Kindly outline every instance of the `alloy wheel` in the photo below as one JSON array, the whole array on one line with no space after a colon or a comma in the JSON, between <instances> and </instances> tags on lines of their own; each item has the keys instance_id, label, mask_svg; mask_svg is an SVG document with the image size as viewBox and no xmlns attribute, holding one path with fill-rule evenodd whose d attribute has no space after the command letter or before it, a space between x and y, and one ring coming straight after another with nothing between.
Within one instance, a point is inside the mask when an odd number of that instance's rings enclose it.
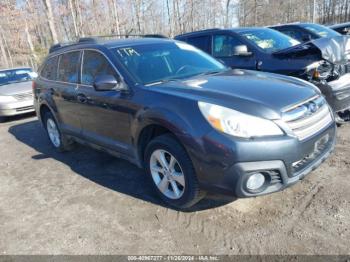
<instances>
[{"instance_id":1,"label":"alloy wheel","mask_svg":"<svg viewBox=\"0 0 350 262\"><path fill-rule=\"evenodd\" d=\"M59 148L61 143L60 139L60 135L56 124L55 121L50 118L48 119L47 120L47 130L50 140L55 147Z\"/></svg>"},{"instance_id":2,"label":"alloy wheel","mask_svg":"<svg viewBox=\"0 0 350 262\"><path fill-rule=\"evenodd\" d=\"M180 165L178 161L172 154L165 150L157 149L152 154L150 160L150 167L152 178L155 184L161 193L167 197L171 199L177 199L181 198L185 190L185 176Z\"/></svg>"}]
</instances>

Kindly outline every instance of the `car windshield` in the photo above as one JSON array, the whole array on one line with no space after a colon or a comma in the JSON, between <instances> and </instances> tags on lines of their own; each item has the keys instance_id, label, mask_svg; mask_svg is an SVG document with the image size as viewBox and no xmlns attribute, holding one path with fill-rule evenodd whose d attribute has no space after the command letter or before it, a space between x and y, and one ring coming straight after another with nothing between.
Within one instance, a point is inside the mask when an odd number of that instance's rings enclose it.
<instances>
[{"instance_id":1,"label":"car windshield","mask_svg":"<svg viewBox=\"0 0 350 262\"><path fill-rule=\"evenodd\" d=\"M321 25L317 24L305 24L300 26L302 27L317 34L318 36L323 37L334 37L342 35L336 31Z\"/></svg>"},{"instance_id":2,"label":"car windshield","mask_svg":"<svg viewBox=\"0 0 350 262\"><path fill-rule=\"evenodd\" d=\"M259 29L243 30L238 33L245 38L261 49L268 53L272 53L300 44L300 42L292 38L277 31L270 29Z\"/></svg>"},{"instance_id":3,"label":"car windshield","mask_svg":"<svg viewBox=\"0 0 350 262\"><path fill-rule=\"evenodd\" d=\"M180 42L169 42L165 43L161 43L140 45L127 46L114 49L114 52L121 61L131 75L135 78L137 82L147 85L167 81L183 79L198 75L216 73L228 70L222 63L196 48L188 44Z\"/></svg>"},{"instance_id":4,"label":"car windshield","mask_svg":"<svg viewBox=\"0 0 350 262\"><path fill-rule=\"evenodd\" d=\"M31 69L27 68L25 69L12 69L8 70L0 71L0 85L4 85L13 83L29 81L35 78L36 77L36 73L34 73Z\"/></svg>"}]
</instances>

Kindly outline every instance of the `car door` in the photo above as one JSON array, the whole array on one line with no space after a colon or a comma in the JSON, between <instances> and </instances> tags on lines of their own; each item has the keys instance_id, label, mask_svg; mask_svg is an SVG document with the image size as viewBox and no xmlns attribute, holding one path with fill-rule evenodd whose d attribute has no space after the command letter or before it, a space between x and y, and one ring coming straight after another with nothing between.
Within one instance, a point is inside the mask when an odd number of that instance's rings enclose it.
<instances>
[{"instance_id":1,"label":"car door","mask_svg":"<svg viewBox=\"0 0 350 262\"><path fill-rule=\"evenodd\" d=\"M256 60L255 55L250 49L251 55L237 55L233 52L235 47L245 45L238 37L228 34L213 34L213 42L212 55L216 58L224 62L228 66L234 68L250 69L255 70L256 68Z\"/></svg>"},{"instance_id":2,"label":"car door","mask_svg":"<svg viewBox=\"0 0 350 262\"><path fill-rule=\"evenodd\" d=\"M112 75L117 79L121 79L112 64L104 54L96 50L84 50L83 53L81 68L81 83L77 91L77 96L81 115L82 133L83 137L92 142L122 153L128 153L130 149L130 126L129 117L130 111L127 106L129 97L128 93L116 90L102 91L97 91L94 87L95 78L104 75Z\"/></svg>"},{"instance_id":3,"label":"car door","mask_svg":"<svg viewBox=\"0 0 350 262\"><path fill-rule=\"evenodd\" d=\"M79 79L80 57L80 51L71 51L58 56L58 61L57 76L56 81L51 82L49 90L57 111L60 122L61 128L64 132L75 135L79 135L81 130L80 118L79 113L78 106L76 98L76 91Z\"/></svg>"}]
</instances>

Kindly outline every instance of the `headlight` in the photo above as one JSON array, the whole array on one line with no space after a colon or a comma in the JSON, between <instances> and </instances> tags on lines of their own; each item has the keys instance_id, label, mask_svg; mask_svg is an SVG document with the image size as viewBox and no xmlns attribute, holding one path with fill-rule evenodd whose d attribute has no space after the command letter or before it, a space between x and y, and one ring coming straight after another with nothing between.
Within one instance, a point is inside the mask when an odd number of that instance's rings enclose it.
<instances>
[{"instance_id":1,"label":"headlight","mask_svg":"<svg viewBox=\"0 0 350 262\"><path fill-rule=\"evenodd\" d=\"M317 80L326 80L330 77L332 76L333 66L332 64L326 61L321 61L313 63L306 67L306 70L308 74L310 79Z\"/></svg>"},{"instance_id":2,"label":"headlight","mask_svg":"<svg viewBox=\"0 0 350 262\"><path fill-rule=\"evenodd\" d=\"M210 124L216 129L227 134L234 136L246 138L255 137L268 136L283 135L282 130L272 121L253 116L239 112L235 110L213 104L202 102L198 102L199 108L203 115Z\"/></svg>"},{"instance_id":3,"label":"headlight","mask_svg":"<svg viewBox=\"0 0 350 262\"><path fill-rule=\"evenodd\" d=\"M3 103L14 102L17 100L13 97L11 96L0 96L0 103Z\"/></svg>"}]
</instances>

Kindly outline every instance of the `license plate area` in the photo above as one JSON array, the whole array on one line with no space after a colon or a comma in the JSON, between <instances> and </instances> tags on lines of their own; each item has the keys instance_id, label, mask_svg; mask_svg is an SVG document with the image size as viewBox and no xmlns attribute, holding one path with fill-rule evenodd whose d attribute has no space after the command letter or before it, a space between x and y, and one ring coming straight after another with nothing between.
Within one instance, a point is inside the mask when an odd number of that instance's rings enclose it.
<instances>
[{"instance_id":1,"label":"license plate area","mask_svg":"<svg viewBox=\"0 0 350 262\"><path fill-rule=\"evenodd\" d=\"M302 159L293 163L292 166L292 176L293 176L297 175L299 171L303 170L306 167L314 160L321 155L328 146L329 144L329 134L326 134L315 142L314 144L314 148L313 152L312 152L307 155Z\"/></svg>"}]
</instances>

